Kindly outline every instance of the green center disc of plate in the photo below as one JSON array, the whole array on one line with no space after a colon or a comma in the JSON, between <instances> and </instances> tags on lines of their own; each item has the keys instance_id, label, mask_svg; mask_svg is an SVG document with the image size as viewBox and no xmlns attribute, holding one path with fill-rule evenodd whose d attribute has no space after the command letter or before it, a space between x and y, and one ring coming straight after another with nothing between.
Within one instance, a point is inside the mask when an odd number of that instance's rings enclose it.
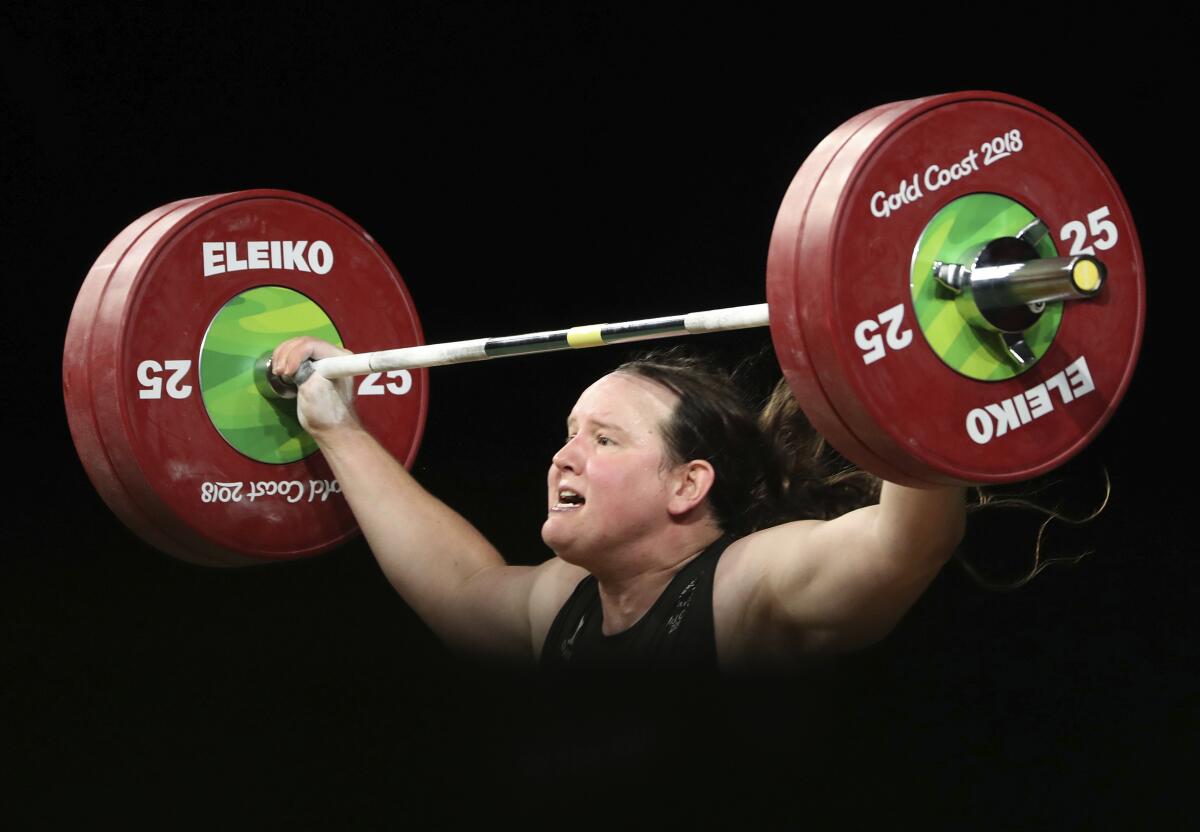
<instances>
[{"instance_id":1,"label":"green center disc of plate","mask_svg":"<svg viewBox=\"0 0 1200 832\"><path fill-rule=\"evenodd\" d=\"M266 397L258 388L255 377L255 362L273 350L281 341L300 336L312 336L342 346L341 338L333 323L320 307L303 294L281 286L262 286L244 292L232 298L218 311L209 326L200 351L199 372L201 392L205 408L216 430L237 451L259 462L282 464L302 459L317 449L316 443L300 425L296 410L296 400Z\"/></svg>"},{"instance_id":2,"label":"green center disc of plate","mask_svg":"<svg viewBox=\"0 0 1200 832\"><path fill-rule=\"evenodd\" d=\"M1062 318L1062 302L1048 303L1038 321L1024 333L1024 339L1036 360L1022 367L1010 357L999 334L971 326L956 309L954 293L935 280L932 268L933 261L963 264L985 244L1000 237L1014 237L1035 219L1035 215L1015 200L991 193L975 193L954 200L938 211L923 232L915 250L911 275L912 296L919 326L930 346L943 362L958 373L977 380L998 381L1011 378L1025 371L1044 355L1052 343ZM1035 245L1039 256L1058 257L1051 235L1045 234Z\"/></svg>"}]
</instances>

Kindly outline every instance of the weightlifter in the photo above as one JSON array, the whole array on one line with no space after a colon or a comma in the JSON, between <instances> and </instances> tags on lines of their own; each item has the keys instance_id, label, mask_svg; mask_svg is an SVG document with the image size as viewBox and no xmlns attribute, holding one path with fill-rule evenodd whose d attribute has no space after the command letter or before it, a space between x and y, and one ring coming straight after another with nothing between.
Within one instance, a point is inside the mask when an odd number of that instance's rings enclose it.
<instances>
[{"instance_id":1,"label":"weightlifter","mask_svg":"<svg viewBox=\"0 0 1200 832\"><path fill-rule=\"evenodd\" d=\"M539 662L543 667L607 665L729 669L752 664L788 663L814 651L837 651L865 646L885 636L933 579L964 534L964 489L912 489L884 481L876 503L824 520L820 509L807 505L802 456L779 446L779 437L797 428L798 411L782 383L766 410L775 427L765 431L727 378L694 362L649 359L627 363L585 389L567 418L565 442L550 462L543 541L556 555L538 566L511 566L477 529L426 491L363 429L354 412L350 379L331 381L317 374L299 386L299 417L324 453L383 571L404 599L445 643L470 651ZM304 360L343 354L337 347L309 337L280 343L272 355L272 371L288 379Z\"/></svg>"}]
</instances>

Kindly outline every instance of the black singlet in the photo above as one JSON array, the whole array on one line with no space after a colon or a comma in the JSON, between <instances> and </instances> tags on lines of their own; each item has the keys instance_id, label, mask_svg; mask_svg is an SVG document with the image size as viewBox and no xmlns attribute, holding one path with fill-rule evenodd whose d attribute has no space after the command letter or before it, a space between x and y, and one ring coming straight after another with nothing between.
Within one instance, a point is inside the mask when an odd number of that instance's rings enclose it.
<instances>
[{"instance_id":1,"label":"black singlet","mask_svg":"<svg viewBox=\"0 0 1200 832\"><path fill-rule=\"evenodd\" d=\"M722 536L678 572L644 616L628 630L609 636L602 634L602 611L597 581L591 574L582 580L557 615L548 633L541 655L541 667L546 668L594 668L607 667L717 670L717 663L713 611L713 579L719 558L732 540Z\"/></svg>"}]
</instances>

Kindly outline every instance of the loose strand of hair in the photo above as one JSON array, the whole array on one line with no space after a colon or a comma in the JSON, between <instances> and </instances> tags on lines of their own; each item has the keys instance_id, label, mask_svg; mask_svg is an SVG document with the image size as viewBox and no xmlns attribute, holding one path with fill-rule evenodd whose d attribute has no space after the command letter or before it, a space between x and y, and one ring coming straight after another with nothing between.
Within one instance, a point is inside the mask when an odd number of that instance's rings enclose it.
<instances>
[{"instance_id":1,"label":"loose strand of hair","mask_svg":"<svg viewBox=\"0 0 1200 832\"><path fill-rule=\"evenodd\" d=\"M1039 525L1035 540L1033 565L1027 573L1010 581L998 581L987 577L969 561L963 552L956 552L955 558L971 579L980 587L990 591L1007 592L1022 588L1047 568L1054 565L1073 566L1095 553L1095 549L1088 549L1079 554L1070 556L1043 557L1042 549L1046 532L1051 523L1056 521L1078 527L1094 521L1103 514L1110 502L1112 491L1111 479L1106 467L1101 467L1104 480L1104 493L1099 505L1083 517L1072 517L1058 509L1053 509L1040 505L1025 497L988 495L982 488L975 489L978 501L968 506L968 513L973 513L984 509L1015 508L1041 514L1046 517ZM1033 489L1030 493L1037 494L1058 483L1054 481Z\"/></svg>"}]
</instances>

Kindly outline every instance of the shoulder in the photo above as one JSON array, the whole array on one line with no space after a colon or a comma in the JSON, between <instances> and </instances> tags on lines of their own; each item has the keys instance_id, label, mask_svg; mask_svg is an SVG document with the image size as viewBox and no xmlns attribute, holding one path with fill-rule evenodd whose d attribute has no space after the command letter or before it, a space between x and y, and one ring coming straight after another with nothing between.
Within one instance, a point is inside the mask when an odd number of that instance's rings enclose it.
<instances>
[{"instance_id":1,"label":"shoulder","mask_svg":"<svg viewBox=\"0 0 1200 832\"><path fill-rule=\"evenodd\" d=\"M733 657L744 658L749 652L771 652L778 645L783 622L769 612L779 608L776 597L779 584L780 552L800 555L789 559L791 569L802 568L804 545L818 533L825 522L804 519L760 531L739 539L729 545L718 563L714 576L713 599L714 624L718 652L723 664Z\"/></svg>"},{"instance_id":2,"label":"shoulder","mask_svg":"<svg viewBox=\"0 0 1200 832\"><path fill-rule=\"evenodd\" d=\"M802 555L805 545L819 537L827 521L803 520L788 523L762 530L738 539L729 544L718 564L715 578L714 597L725 604L739 600L746 601L764 590L764 579L769 578L779 564L781 551L791 556Z\"/></svg>"}]
</instances>

